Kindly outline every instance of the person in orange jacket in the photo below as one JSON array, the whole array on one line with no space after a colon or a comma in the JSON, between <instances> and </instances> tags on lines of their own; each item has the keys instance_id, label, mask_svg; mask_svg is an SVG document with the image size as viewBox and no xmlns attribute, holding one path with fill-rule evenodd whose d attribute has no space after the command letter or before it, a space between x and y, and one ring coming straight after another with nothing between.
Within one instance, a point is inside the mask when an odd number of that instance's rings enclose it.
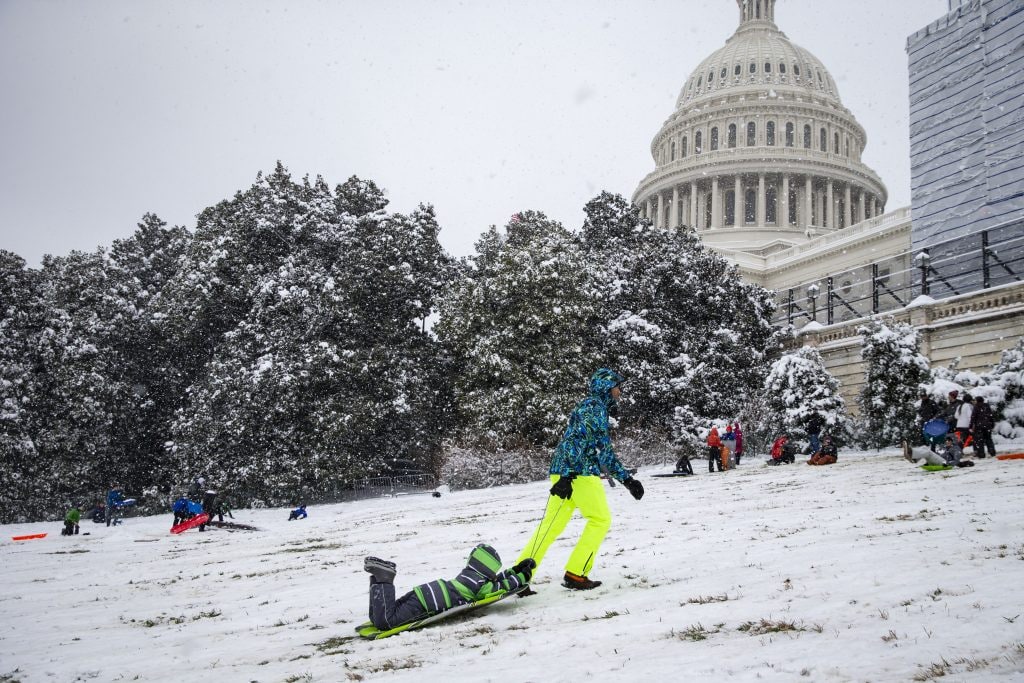
<instances>
[{"instance_id":1,"label":"person in orange jacket","mask_svg":"<svg viewBox=\"0 0 1024 683\"><path fill-rule=\"evenodd\" d=\"M716 463L719 471L722 471L721 449L722 443L717 428L713 425L707 438L709 465L709 472L714 472Z\"/></svg>"}]
</instances>

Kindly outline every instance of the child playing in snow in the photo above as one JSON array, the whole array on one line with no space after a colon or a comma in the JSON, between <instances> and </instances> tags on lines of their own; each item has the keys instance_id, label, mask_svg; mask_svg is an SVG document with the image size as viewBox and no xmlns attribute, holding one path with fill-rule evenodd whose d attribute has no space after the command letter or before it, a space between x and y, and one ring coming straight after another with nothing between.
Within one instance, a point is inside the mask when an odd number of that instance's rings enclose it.
<instances>
[{"instance_id":1,"label":"child playing in snow","mask_svg":"<svg viewBox=\"0 0 1024 683\"><path fill-rule=\"evenodd\" d=\"M64 528L61 532L61 535L69 535L67 536L78 534L80 529L79 525L81 514L77 508L73 507L66 513L64 524Z\"/></svg>"},{"instance_id":2,"label":"child playing in snow","mask_svg":"<svg viewBox=\"0 0 1024 683\"><path fill-rule=\"evenodd\" d=\"M694 473L690 460L687 454L683 453L675 465L674 473L681 474L686 474L693 475Z\"/></svg>"},{"instance_id":3,"label":"child playing in snow","mask_svg":"<svg viewBox=\"0 0 1024 683\"><path fill-rule=\"evenodd\" d=\"M766 462L769 465L779 465L785 463L794 463L795 459L796 447L791 444L788 433L782 433L774 442L770 453L772 459Z\"/></svg>"},{"instance_id":4,"label":"child playing in snow","mask_svg":"<svg viewBox=\"0 0 1024 683\"><path fill-rule=\"evenodd\" d=\"M940 453L935 453L925 446L911 448L907 442L903 442L904 456L908 461L918 463L923 461L927 464L932 465L965 467L973 466L973 462L961 460L963 453L959 440L954 433L946 437L944 448Z\"/></svg>"},{"instance_id":5,"label":"child playing in snow","mask_svg":"<svg viewBox=\"0 0 1024 683\"><path fill-rule=\"evenodd\" d=\"M288 520L289 521L307 518L306 506L305 504L301 504L297 509L291 511Z\"/></svg>"},{"instance_id":6,"label":"child playing in snow","mask_svg":"<svg viewBox=\"0 0 1024 683\"><path fill-rule=\"evenodd\" d=\"M714 472L717 464L718 471L722 471L722 465L721 452L722 442L720 438L719 433L716 427L712 426L706 441L708 448L709 472Z\"/></svg>"},{"instance_id":7,"label":"child playing in snow","mask_svg":"<svg viewBox=\"0 0 1024 683\"><path fill-rule=\"evenodd\" d=\"M811 457L806 463L810 465L825 465L834 464L837 460L838 455L837 451L837 447L831 435L826 434L821 440L820 449L815 453Z\"/></svg>"},{"instance_id":8,"label":"child playing in snow","mask_svg":"<svg viewBox=\"0 0 1024 683\"><path fill-rule=\"evenodd\" d=\"M440 579L417 586L411 591L396 599L393 581L396 573L396 564L374 557L365 557L364 569L371 574L369 597L369 619L377 629L386 630L491 596L508 593L528 585L536 564L530 557L507 570L501 571L501 561L497 552L489 545L479 544L470 554L467 566L452 580Z\"/></svg>"}]
</instances>

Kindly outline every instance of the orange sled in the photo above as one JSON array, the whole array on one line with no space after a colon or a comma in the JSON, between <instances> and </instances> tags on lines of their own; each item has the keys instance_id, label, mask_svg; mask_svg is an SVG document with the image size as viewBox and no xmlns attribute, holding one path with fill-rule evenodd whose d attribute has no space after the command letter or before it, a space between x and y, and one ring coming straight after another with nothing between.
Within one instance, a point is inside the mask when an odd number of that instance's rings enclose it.
<instances>
[{"instance_id":1,"label":"orange sled","mask_svg":"<svg viewBox=\"0 0 1024 683\"><path fill-rule=\"evenodd\" d=\"M47 533L39 533L37 534L33 534L17 536L12 536L12 540L17 541L21 541L39 539L47 537Z\"/></svg>"},{"instance_id":2,"label":"orange sled","mask_svg":"<svg viewBox=\"0 0 1024 683\"><path fill-rule=\"evenodd\" d=\"M723 470L729 470L729 449L725 446L720 446L720 454L722 466Z\"/></svg>"},{"instance_id":3,"label":"orange sled","mask_svg":"<svg viewBox=\"0 0 1024 683\"><path fill-rule=\"evenodd\" d=\"M1024 459L1024 453L1016 453L1012 454L999 455L995 457L999 460L1019 460Z\"/></svg>"}]
</instances>

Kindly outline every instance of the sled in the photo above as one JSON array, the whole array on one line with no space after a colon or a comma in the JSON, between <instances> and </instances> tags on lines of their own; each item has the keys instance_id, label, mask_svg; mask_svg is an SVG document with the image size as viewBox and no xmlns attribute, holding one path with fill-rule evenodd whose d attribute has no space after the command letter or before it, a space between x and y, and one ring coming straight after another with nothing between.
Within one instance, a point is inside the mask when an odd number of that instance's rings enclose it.
<instances>
[{"instance_id":1,"label":"sled","mask_svg":"<svg viewBox=\"0 0 1024 683\"><path fill-rule=\"evenodd\" d=\"M130 507L136 504L136 498L130 498L123 500L116 503L114 505L115 508L121 508Z\"/></svg>"},{"instance_id":2,"label":"sled","mask_svg":"<svg viewBox=\"0 0 1024 683\"><path fill-rule=\"evenodd\" d=\"M32 534L16 536L12 536L12 541L20 541L40 539L47 537L47 533L38 533L36 534Z\"/></svg>"},{"instance_id":3,"label":"sled","mask_svg":"<svg viewBox=\"0 0 1024 683\"><path fill-rule=\"evenodd\" d=\"M489 596L474 602L461 605L437 614L383 631L379 630L370 622L366 622L354 628L360 636L366 639L379 639L388 637L402 632L421 628L441 620L446 619L459 613L469 611L493 603L520 593L528 589L530 585L520 586L517 590L505 594Z\"/></svg>"},{"instance_id":4,"label":"sled","mask_svg":"<svg viewBox=\"0 0 1024 683\"><path fill-rule=\"evenodd\" d=\"M720 455L722 467L723 470L727 470L730 469L729 464L729 449L725 446L720 446Z\"/></svg>"},{"instance_id":5,"label":"sled","mask_svg":"<svg viewBox=\"0 0 1024 683\"><path fill-rule=\"evenodd\" d=\"M943 420L930 420L923 425L922 430L924 434L930 437L939 438L944 437L948 431L948 424Z\"/></svg>"},{"instance_id":6,"label":"sled","mask_svg":"<svg viewBox=\"0 0 1024 683\"><path fill-rule=\"evenodd\" d=\"M200 514L176 525L171 528L170 532L173 534L178 534L195 527L199 526L208 522L209 518L208 513L200 513Z\"/></svg>"},{"instance_id":7,"label":"sled","mask_svg":"<svg viewBox=\"0 0 1024 683\"><path fill-rule=\"evenodd\" d=\"M941 471L953 469L953 466L949 465L940 465L926 464L921 466L921 469L928 471Z\"/></svg>"},{"instance_id":8,"label":"sled","mask_svg":"<svg viewBox=\"0 0 1024 683\"><path fill-rule=\"evenodd\" d=\"M1024 460L1024 453L1015 453L1011 454L997 455L996 458L998 460Z\"/></svg>"},{"instance_id":9,"label":"sled","mask_svg":"<svg viewBox=\"0 0 1024 683\"><path fill-rule=\"evenodd\" d=\"M664 473L654 474L651 476L660 478L677 477L682 477L693 476L686 472L672 472L670 473Z\"/></svg>"}]
</instances>

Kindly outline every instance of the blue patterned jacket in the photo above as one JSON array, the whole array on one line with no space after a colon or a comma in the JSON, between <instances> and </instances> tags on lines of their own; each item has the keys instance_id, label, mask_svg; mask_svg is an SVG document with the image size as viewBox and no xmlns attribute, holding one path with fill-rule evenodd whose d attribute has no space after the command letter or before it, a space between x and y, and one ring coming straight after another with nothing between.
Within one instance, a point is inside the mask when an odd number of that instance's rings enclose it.
<instances>
[{"instance_id":1,"label":"blue patterned jacket","mask_svg":"<svg viewBox=\"0 0 1024 683\"><path fill-rule=\"evenodd\" d=\"M611 443L608 418L608 409L612 401L610 394L611 388L623 380L615 371L599 370L590 381L590 395L576 406L569 418L568 425L560 442L555 451L549 472L556 475L599 476L603 470L620 482L632 477L618 460Z\"/></svg>"}]
</instances>

